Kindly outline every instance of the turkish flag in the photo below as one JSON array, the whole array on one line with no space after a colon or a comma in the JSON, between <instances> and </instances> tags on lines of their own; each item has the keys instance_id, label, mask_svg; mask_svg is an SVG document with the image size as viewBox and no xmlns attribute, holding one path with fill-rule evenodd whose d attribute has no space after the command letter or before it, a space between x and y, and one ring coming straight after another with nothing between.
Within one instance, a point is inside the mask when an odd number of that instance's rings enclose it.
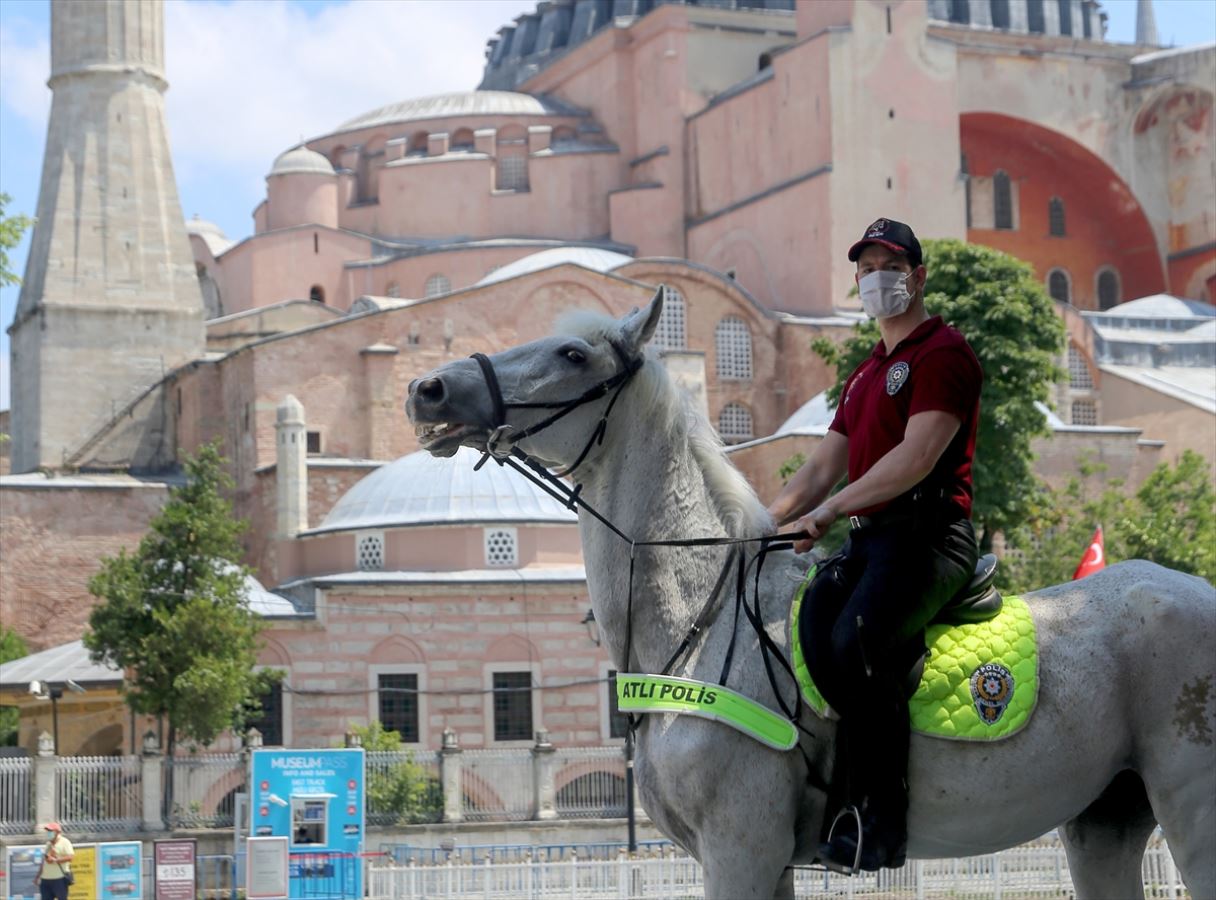
<instances>
[{"instance_id":1,"label":"turkish flag","mask_svg":"<svg viewBox=\"0 0 1216 900\"><path fill-rule=\"evenodd\" d=\"M1099 525L1073 576L1074 581L1102 570L1106 562L1102 529Z\"/></svg>"}]
</instances>

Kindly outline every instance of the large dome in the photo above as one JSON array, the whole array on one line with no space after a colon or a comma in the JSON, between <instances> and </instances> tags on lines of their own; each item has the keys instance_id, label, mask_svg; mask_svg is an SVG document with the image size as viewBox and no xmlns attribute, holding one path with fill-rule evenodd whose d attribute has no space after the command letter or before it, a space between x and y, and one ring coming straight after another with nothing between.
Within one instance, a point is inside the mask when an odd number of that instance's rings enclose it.
<instances>
[{"instance_id":1,"label":"large dome","mask_svg":"<svg viewBox=\"0 0 1216 900\"><path fill-rule=\"evenodd\" d=\"M472 469L482 454L470 448L462 448L451 458L435 457L424 451L412 453L382 467L355 484L337 503L313 533L358 529L437 524L462 524L492 522L539 522L576 523L577 516L514 470L491 462L476 472Z\"/></svg>"},{"instance_id":2,"label":"large dome","mask_svg":"<svg viewBox=\"0 0 1216 900\"><path fill-rule=\"evenodd\" d=\"M583 111L554 100L511 91L470 91L410 99L373 110L343 123L336 132L343 132L370 127L414 121L459 116L512 115L553 116L583 115Z\"/></svg>"}]
</instances>

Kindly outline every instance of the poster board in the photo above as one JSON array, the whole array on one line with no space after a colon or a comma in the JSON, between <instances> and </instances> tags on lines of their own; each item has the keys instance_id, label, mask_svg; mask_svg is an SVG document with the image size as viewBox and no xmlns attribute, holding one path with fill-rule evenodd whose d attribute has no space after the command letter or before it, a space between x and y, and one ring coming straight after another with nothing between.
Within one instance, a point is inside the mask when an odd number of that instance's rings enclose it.
<instances>
[{"instance_id":1,"label":"poster board","mask_svg":"<svg viewBox=\"0 0 1216 900\"><path fill-rule=\"evenodd\" d=\"M142 842L132 841L128 842L110 842L97 844L97 900L143 900Z\"/></svg>"},{"instance_id":2,"label":"poster board","mask_svg":"<svg viewBox=\"0 0 1216 900\"><path fill-rule=\"evenodd\" d=\"M286 836L278 837L250 837L246 839L246 897L250 900L285 900L289 895L289 841Z\"/></svg>"},{"instance_id":3,"label":"poster board","mask_svg":"<svg viewBox=\"0 0 1216 900\"><path fill-rule=\"evenodd\" d=\"M154 840L153 858L154 900L195 900L197 885L197 841L193 839Z\"/></svg>"},{"instance_id":4,"label":"poster board","mask_svg":"<svg viewBox=\"0 0 1216 900\"><path fill-rule=\"evenodd\" d=\"M33 881L41 869L44 846L40 845L14 845L6 847L5 860L5 867L7 874L7 900L38 900L40 893Z\"/></svg>"},{"instance_id":5,"label":"poster board","mask_svg":"<svg viewBox=\"0 0 1216 900\"><path fill-rule=\"evenodd\" d=\"M98 887L97 848L96 844L76 844L74 848L74 855L69 867L74 876L75 880L69 891L70 900L99 900Z\"/></svg>"}]
</instances>

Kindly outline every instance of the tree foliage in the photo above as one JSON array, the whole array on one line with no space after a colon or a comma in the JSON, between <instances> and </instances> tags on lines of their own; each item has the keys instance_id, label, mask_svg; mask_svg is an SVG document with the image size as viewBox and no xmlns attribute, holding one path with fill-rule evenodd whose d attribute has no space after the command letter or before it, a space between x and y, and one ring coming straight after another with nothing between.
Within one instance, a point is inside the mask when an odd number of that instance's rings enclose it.
<instances>
[{"instance_id":1,"label":"tree foliage","mask_svg":"<svg viewBox=\"0 0 1216 900\"><path fill-rule=\"evenodd\" d=\"M364 750L370 752L397 752L402 759L385 769L369 767L366 782L367 809L369 813L394 817L395 825L437 821L443 806L442 788L438 781L422 766L414 761L412 753L403 750L398 732L385 729L379 720L373 720L369 726L352 725L350 731L360 738Z\"/></svg>"},{"instance_id":2,"label":"tree foliage","mask_svg":"<svg viewBox=\"0 0 1216 900\"><path fill-rule=\"evenodd\" d=\"M1039 484L1033 470L1032 438L1047 431L1046 419L1034 403L1048 401L1050 385L1063 376L1055 361L1064 346L1065 329L1050 299L1027 263L990 248L950 239L923 241L926 276L925 304L930 315L939 315L967 338L985 372L973 470L974 498L973 516L987 547L993 534L1022 522L1033 512ZM812 349L837 369L837 381L828 391L829 403L836 404L847 377L870 353L881 336L876 322L869 320L858 325L854 334L839 347L822 338L812 342Z\"/></svg>"},{"instance_id":3,"label":"tree foliage","mask_svg":"<svg viewBox=\"0 0 1216 900\"><path fill-rule=\"evenodd\" d=\"M22 658L28 654L28 648L24 640L16 632L9 628L2 628L0 632L0 663ZM0 746L16 746L18 737L19 711L16 707L0 707Z\"/></svg>"},{"instance_id":4,"label":"tree foliage","mask_svg":"<svg viewBox=\"0 0 1216 900\"><path fill-rule=\"evenodd\" d=\"M1063 489L1038 488L1032 499L1032 509L1026 520L1006 534L1007 552L997 573L1003 586L1020 592L1069 581L1097 527L1101 524L1107 564L1129 559L1144 559L1216 582L1216 493L1213 489L1210 464L1194 452L1186 450L1175 466L1164 462L1154 470L1137 491L1131 494L1117 478L1105 482L1100 490L1091 487L1093 475L1104 475L1104 468L1080 459L1079 472L1086 480L1074 479Z\"/></svg>"},{"instance_id":5,"label":"tree foliage","mask_svg":"<svg viewBox=\"0 0 1216 900\"><path fill-rule=\"evenodd\" d=\"M91 613L84 641L94 662L108 662L123 669L125 700L135 712L168 718L167 751L172 752L179 736L205 745L226 729L240 724L245 711L277 675L254 672L261 620L248 609L244 583L248 571L240 562L242 551L238 539L248 524L233 517L232 506L222 493L232 487L217 446L212 443L184 463L186 483L171 490L168 502L153 520L136 553L107 558L89 584L89 591L103 601Z\"/></svg>"},{"instance_id":6,"label":"tree foliage","mask_svg":"<svg viewBox=\"0 0 1216 900\"><path fill-rule=\"evenodd\" d=\"M33 220L23 214L5 215L5 208L11 200L11 196L0 192L0 286L20 283L20 279L12 269L8 253L19 244L26 230L32 226Z\"/></svg>"}]
</instances>

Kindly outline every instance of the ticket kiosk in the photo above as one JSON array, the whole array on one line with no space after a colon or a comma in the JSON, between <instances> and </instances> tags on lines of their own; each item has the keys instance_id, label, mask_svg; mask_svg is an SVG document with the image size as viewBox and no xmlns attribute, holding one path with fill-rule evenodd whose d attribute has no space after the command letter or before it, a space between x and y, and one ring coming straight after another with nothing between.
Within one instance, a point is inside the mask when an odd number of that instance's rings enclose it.
<instances>
[{"instance_id":1,"label":"ticket kiosk","mask_svg":"<svg viewBox=\"0 0 1216 900\"><path fill-rule=\"evenodd\" d=\"M311 897L320 894L362 897L362 858L365 825L364 750L358 748L335 750L299 750L259 749L251 754L250 836L254 838L286 838L289 855L289 897Z\"/></svg>"}]
</instances>

